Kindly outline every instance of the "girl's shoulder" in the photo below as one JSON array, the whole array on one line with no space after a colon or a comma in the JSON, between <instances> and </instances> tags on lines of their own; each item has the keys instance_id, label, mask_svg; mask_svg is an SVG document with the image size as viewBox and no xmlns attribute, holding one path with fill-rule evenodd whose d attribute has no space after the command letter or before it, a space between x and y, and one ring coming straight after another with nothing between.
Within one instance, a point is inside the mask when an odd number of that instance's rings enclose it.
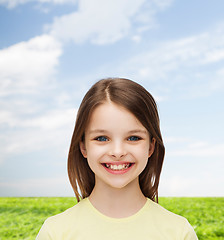
<instances>
[{"instance_id":1,"label":"girl's shoulder","mask_svg":"<svg viewBox=\"0 0 224 240\"><path fill-rule=\"evenodd\" d=\"M174 213L164 208L164 207L157 203L152 201L153 200L148 199L149 202L149 206L148 211L149 209L154 218L161 220L163 219L165 220L169 220L173 222L174 221L178 222L182 222L182 223L186 222L186 218L184 218L184 217Z\"/></svg>"},{"instance_id":2,"label":"girl's shoulder","mask_svg":"<svg viewBox=\"0 0 224 240\"><path fill-rule=\"evenodd\" d=\"M71 228L75 231L79 226L81 220L83 222L82 217L83 219L83 209L86 203L86 200L82 200L77 204L61 213L58 214L50 217L46 219L40 230L36 239L36 240L61 239L66 239L67 233L71 232Z\"/></svg>"},{"instance_id":3,"label":"girl's shoulder","mask_svg":"<svg viewBox=\"0 0 224 240\"><path fill-rule=\"evenodd\" d=\"M153 202L152 200L148 199L149 202L148 207L148 214L152 220L154 224L158 224L165 229L177 229L174 231L179 231L179 235L183 235L186 239L197 239L197 237L195 233L193 228L185 217L176 214L166 209L157 203Z\"/></svg>"},{"instance_id":4,"label":"girl's shoulder","mask_svg":"<svg viewBox=\"0 0 224 240\"><path fill-rule=\"evenodd\" d=\"M64 222L67 222L75 218L77 218L81 215L83 215L83 210L85 210L85 207L87 199L83 199L72 207L69 208L63 212L60 213L50 217L44 222L47 222L49 225L52 221L55 225L58 222L60 224Z\"/></svg>"}]
</instances>

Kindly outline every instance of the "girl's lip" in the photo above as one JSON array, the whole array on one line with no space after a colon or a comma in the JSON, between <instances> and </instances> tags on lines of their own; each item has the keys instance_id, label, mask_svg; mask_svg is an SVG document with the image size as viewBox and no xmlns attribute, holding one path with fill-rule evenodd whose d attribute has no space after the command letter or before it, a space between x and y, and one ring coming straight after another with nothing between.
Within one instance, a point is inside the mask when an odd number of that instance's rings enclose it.
<instances>
[{"instance_id":1,"label":"girl's lip","mask_svg":"<svg viewBox=\"0 0 224 240\"><path fill-rule=\"evenodd\" d=\"M102 165L105 169L107 172L117 175L126 173L131 169L134 164L135 163L127 162L123 163L119 162L120 163L102 163ZM116 165L118 165L116 166L125 164L129 164L131 165L127 168L122 170L116 170L109 168L106 167L106 164Z\"/></svg>"},{"instance_id":2,"label":"girl's lip","mask_svg":"<svg viewBox=\"0 0 224 240\"><path fill-rule=\"evenodd\" d=\"M104 164L117 165L130 164L134 164L134 162L123 162L119 161L117 162L106 162L100 163L104 165Z\"/></svg>"}]
</instances>

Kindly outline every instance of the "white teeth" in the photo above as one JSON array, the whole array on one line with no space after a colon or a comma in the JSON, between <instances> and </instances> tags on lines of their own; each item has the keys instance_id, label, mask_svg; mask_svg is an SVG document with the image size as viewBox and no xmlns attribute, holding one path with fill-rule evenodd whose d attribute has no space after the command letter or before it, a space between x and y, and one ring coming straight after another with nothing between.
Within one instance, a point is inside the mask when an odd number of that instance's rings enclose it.
<instances>
[{"instance_id":1,"label":"white teeth","mask_svg":"<svg viewBox=\"0 0 224 240\"><path fill-rule=\"evenodd\" d=\"M117 169L120 170L123 168L124 168L122 164L122 167L120 164L119 166L118 164Z\"/></svg>"},{"instance_id":2,"label":"white teeth","mask_svg":"<svg viewBox=\"0 0 224 240\"><path fill-rule=\"evenodd\" d=\"M129 163L127 164L115 165L109 164L105 164L106 167L113 170L123 170L128 168L128 166L129 168L131 164Z\"/></svg>"}]
</instances>

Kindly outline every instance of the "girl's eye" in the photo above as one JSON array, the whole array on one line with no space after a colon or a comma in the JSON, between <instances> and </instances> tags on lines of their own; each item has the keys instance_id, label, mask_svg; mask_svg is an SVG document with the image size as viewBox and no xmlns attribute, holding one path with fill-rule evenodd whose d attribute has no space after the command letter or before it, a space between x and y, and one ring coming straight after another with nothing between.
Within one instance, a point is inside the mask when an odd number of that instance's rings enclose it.
<instances>
[{"instance_id":1,"label":"girl's eye","mask_svg":"<svg viewBox=\"0 0 224 240\"><path fill-rule=\"evenodd\" d=\"M128 138L128 141L137 141L141 139L141 138L136 136L132 136Z\"/></svg>"},{"instance_id":2,"label":"girl's eye","mask_svg":"<svg viewBox=\"0 0 224 240\"><path fill-rule=\"evenodd\" d=\"M104 136L100 136L96 138L95 139L95 140L100 141L104 142L102 141L108 141L108 138Z\"/></svg>"}]
</instances>

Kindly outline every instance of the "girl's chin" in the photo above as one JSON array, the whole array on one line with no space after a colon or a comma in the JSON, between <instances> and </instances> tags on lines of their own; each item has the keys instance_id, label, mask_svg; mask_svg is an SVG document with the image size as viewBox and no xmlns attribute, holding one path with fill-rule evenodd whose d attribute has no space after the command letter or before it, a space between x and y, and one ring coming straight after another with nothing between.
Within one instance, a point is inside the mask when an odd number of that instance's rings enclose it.
<instances>
[{"instance_id":1,"label":"girl's chin","mask_svg":"<svg viewBox=\"0 0 224 240\"><path fill-rule=\"evenodd\" d=\"M102 190L104 187L109 190L123 190L131 186L132 184L132 188L135 184L138 189L139 187L138 178L134 179L130 179L118 178L112 179L104 178L106 179L101 179L98 181L96 181L96 186L98 185L97 182L99 183L99 181L101 182L100 185L101 185L100 189Z\"/></svg>"}]
</instances>

